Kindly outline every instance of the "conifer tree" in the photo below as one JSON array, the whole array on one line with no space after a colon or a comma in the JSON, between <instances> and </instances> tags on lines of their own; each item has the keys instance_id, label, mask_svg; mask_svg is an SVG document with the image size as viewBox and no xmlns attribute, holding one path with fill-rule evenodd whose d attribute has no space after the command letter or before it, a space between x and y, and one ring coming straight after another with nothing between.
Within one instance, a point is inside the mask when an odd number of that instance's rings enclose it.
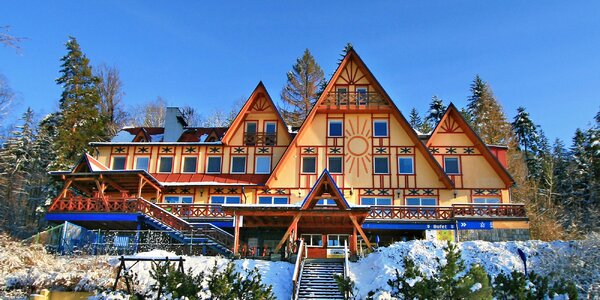
<instances>
[{"instance_id":1,"label":"conifer tree","mask_svg":"<svg viewBox=\"0 0 600 300\"><path fill-rule=\"evenodd\" d=\"M506 145L510 143L510 129L502 108L495 98L489 85L482 80L478 74L471 85L471 95L468 99L467 112L469 116L468 120L470 121L471 126L479 135L486 144Z\"/></svg>"},{"instance_id":2,"label":"conifer tree","mask_svg":"<svg viewBox=\"0 0 600 300\"><path fill-rule=\"evenodd\" d=\"M282 106L280 110L287 125L296 126L300 126L317 100L320 86L324 80L324 75L323 71L307 48L301 57L298 58L292 68L287 74L287 82L281 93Z\"/></svg>"},{"instance_id":3,"label":"conifer tree","mask_svg":"<svg viewBox=\"0 0 600 300\"><path fill-rule=\"evenodd\" d=\"M442 99L434 95L431 100L427 114L424 122L429 124L433 128L437 125L442 118L447 108L444 104Z\"/></svg>"},{"instance_id":4,"label":"conifer tree","mask_svg":"<svg viewBox=\"0 0 600 300\"><path fill-rule=\"evenodd\" d=\"M105 139L105 120L99 111L100 99L97 88L100 79L92 74L92 69L89 64L89 59L83 54L77 41L73 36L66 42L67 54L61 59L62 63L60 71L61 75L56 81L63 89L60 101L59 111L60 117L54 146L57 156L53 163L52 169L68 169L89 148L88 143L92 141L101 141Z\"/></svg>"},{"instance_id":5,"label":"conifer tree","mask_svg":"<svg viewBox=\"0 0 600 300\"><path fill-rule=\"evenodd\" d=\"M409 115L409 122L411 126L414 130L421 131L422 125L423 127L423 122L417 110L413 107L410 112Z\"/></svg>"}]
</instances>

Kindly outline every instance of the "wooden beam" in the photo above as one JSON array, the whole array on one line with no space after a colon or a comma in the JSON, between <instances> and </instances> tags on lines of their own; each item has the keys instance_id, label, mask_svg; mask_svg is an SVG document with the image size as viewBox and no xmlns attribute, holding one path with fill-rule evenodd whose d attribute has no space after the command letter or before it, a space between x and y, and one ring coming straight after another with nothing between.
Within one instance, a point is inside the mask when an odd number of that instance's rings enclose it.
<instances>
[{"instance_id":1,"label":"wooden beam","mask_svg":"<svg viewBox=\"0 0 600 300\"><path fill-rule=\"evenodd\" d=\"M100 180L104 182L106 182L113 187L118 190L122 193L126 193L128 191L122 187L117 183L113 180L109 178L105 177L104 178L101 174Z\"/></svg>"},{"instance_id":2,"label":"wooden beam","mask_svg":"<svg viewBox=\"0 0 600 300\"><path fill-rule=\"evenodd\" d=\"M367 247L371 250L373 249L371 244L366 236L359 223L357 222L356 217L355 218L352 214L348 214L348 215L355 227L355 228L360 234L363 239L367 245Z\"/></svg>"},{"instance_id":3,"label":"wooden beam","mask_svg":"<svg viewBox=\"0 0 600 300\"><path fill-rule=\"evenodd\" d=\"M138 175L145 180L145 185L146 183L150 185L156 189L158 190L162 190L161 189L160 187L149 180L148 180L141 174Z\"/></svg>"},{"instance_id":4,"label":"wooden beam","mask_svg":"<svg viewBox=\"0 0 600 300\"><path fill-rule=\"evenodd\" d=\"M66 197L66 193L68 189L71 185L73 181L72 179L68 179L65 184L63 188L59 194L59 197Z\"/></svg>"},{"instance_id":5,"label":"wooden beam","mask_svg":"<svg viewBox=\"0 0 600 300\"><path fill-rule=\"evenodd\" d=\"M137 194L137 198L141 198L142 193L142 189L145 184L144 182L144 178L141 176L139 176L138 190Z\"/></svg>"},{"instance_id":6,"label":"wooden beam","mask_svg":"<svg viewBox=\"0 0 600 300\"><path fill-rule=\"evenodd\" d=\"M292 222L288 227L288 228L280 241L273 252L277 253L283 245L293 229L295 228L299 220L302 215L302 212L298 212L297 214L292 221Z\"/></svg>"}]
</instances>

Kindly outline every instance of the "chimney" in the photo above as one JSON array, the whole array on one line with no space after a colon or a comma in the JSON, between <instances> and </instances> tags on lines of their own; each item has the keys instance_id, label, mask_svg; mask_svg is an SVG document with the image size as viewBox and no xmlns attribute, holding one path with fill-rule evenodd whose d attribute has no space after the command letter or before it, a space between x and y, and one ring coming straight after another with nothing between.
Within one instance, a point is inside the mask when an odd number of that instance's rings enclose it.
<instances>
[{"instance_id":1,"label":"chimney","mask_svg":"<svg viewBox=\"0 0 600 300\"><path fill-rule=\"evenodd\" d=\"M176 142L180 137L184 131L184 127L188 126L181 112L178 107L167 107L165 116L164 125L164 133L163 142Z\"/></svg>"}]
</instances>

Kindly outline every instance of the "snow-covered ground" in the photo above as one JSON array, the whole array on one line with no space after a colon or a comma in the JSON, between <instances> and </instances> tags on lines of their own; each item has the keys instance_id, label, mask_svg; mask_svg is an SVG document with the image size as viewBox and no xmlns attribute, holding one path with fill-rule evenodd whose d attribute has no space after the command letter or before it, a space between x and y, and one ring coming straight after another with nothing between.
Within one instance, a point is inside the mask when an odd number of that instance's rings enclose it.
<instances>
[{"instance_id":1,"label":"snow-covered ground","mask_svg":"<svg viewBox=\"0 0 600 300\"><path fill-rule=\"evenodd\" d=\"M521 249L528 257L528 271L533 271L546 275L553 273L566 279L574 280L582 293L600 285L600 236L596 235L583 241L562 241L546 242L536 241L491 243L479 241L458 243L462 256L468 269L472 264L478 264L485 268L490 275L494 277L501 272L508 274L514 270L523 271L523 264L518 255L517 249ZM357 299L364 299L369 291L389 291L388 280L395 278L395 270L403 271L403 265L404 257L411 257L423 273L428 276L432 275L440 263L445 263L443 249L447 243L439 241L410 241L381 248L355 263L350 263L350 277L355 282Z\"/></svg>"}]
</instances>

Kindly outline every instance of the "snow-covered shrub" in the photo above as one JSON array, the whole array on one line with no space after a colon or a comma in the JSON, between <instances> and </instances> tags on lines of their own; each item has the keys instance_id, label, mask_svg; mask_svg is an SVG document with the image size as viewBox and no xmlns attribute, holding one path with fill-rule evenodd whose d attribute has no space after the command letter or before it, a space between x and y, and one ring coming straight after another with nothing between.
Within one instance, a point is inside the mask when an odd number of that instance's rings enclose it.
<instances>
[{"instance_id":1,"label":"snow-covered shrub","mask_svg":"<svg viewBox=\"0 0 600 300\"><path fill-rule=\"evenodd\" d=\"M199 294L202 290L202 286L205 276L203 271L194 276L191 269L186 273L181 271L168 262L161 263L157 262L153 262L152 269L150 273L151 278L155 280L155 284L151 285L152 294L157 296L169 294L174 298L181 298L185 297L192 300L195 299L199 299Z\"/></svg>"},{"instance_id":2,"label":"snow-covered shrub","mask_svg":"<svg viewBox=\"0 0 600 300\"><path fill-rule=\"evenodd\" d=\"M527 275L517 271L513 271L509 276L501 272L494 280L494 297L499 300L508 299L550 299L558 295L567 295L569 299L578 299L578 294L575 285L571 282L567 282L563 280L552 281L552 277L544 276L531 272Z\"/></svg>"},{"instance_id":3,"label":"snow-covered shrub","mask_svg":"<svg viewBox=\"0 0 600 300\"><path fill-rule=\"evenodd\" d=\"M229 263L224 271L219 273L216 264L208 278L208 289L210 293L210 299L221 300L228 300L232 299L239 300L248 300L252 299L271 300L275 299L275 296L272 291L272 286L268 286L262 282L262 277L257 268L253 269L242 274L234 271L235 267L233 263Z\"/></svg>"},{"instance_id":4,"label":"snow-covered shrub","mask_svg":"<svg viewBox=\"0 0 600 300\"><path fill-rule=\"evenodd\" d=\"M343 276L342 274L334 274L333 277L337 284L339 289L342 293L346 299L354 299L355 295L355 284L350 277Z\"/></svg>"}]
</instances>

